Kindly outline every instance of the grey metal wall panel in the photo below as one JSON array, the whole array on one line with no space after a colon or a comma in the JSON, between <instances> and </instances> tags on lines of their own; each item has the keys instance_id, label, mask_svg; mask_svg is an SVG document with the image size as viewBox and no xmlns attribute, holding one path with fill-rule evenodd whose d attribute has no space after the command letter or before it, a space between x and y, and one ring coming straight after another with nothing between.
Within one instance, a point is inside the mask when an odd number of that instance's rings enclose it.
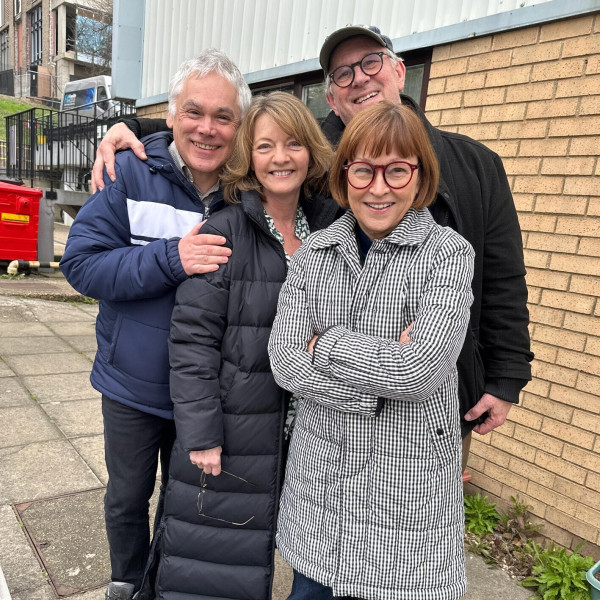
<instances>
[{"instance_id":1,"label":"grey metal wall panel","mask_svg":"<svg viewBox=\"0 0 600 600\"><path fill-rule=\"evenodd\" d=\"M464 0L328 0L143 0L145 4L143 67L140 98L161 98L167 90L169 79L183 60L206 48L213 47L223 50L236 62L251 82L266 76L281 76L319 68L316 60L321 44L327 35L341 26L360 23L378 25L394 40L428 38L438 29L466 25L470 22L520 11L529 7L542 12L545 6L562 7L563 12L580 2L600 8L600 0Z\"/></svg>"},{"instance_id":2,"label":"grey metal wall panel","mask_svg":"<svg viewBox=\"0 0 600 600\"><path fill-rule=\"evenodd\" d=\"M113 7L112 83L112 92L116 97L131 99L139 99L142 86L144 33L144 16L145 0L114 0Z\"/></svg>"},{"instance_id":3,"label":"grey metal wall panel","mask_svg":"<svg viewBox=\"0 0 600 600\"><path fill-rule=\"evenodd\" d=\"M362 0L145 0L146 19L144 41L144 64L141 93L145 98L166 92L169 78L181 61L205 48L216 47L230 55L244 73L261 71L315 58L325 37L340 26L354 23L377 24L393 38L397 38L467 20L550 0L375 0L369 3Z\"/></svg>"}]
</instances>

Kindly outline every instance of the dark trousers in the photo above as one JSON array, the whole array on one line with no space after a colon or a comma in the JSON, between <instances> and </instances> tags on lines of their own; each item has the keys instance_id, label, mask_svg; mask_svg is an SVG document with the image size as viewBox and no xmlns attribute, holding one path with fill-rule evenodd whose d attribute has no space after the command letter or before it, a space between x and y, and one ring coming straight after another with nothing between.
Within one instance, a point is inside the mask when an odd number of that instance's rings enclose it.
<instances>
[{"instance_id":1,"label":"dark trousers","mask_svg":"<svg viewBox=\"0 0 600 600\"><path fill-rule=\"evenodd\" d=\"M293 574L294 576L292 590L287 600L358 600L351 597L333 597L332 588L323 585L303 575L294 569Z\"/></svg>"},{"instance_id":2,"label":"dark trousers","mask_svg":"<svg viewBox=\"0 0 600 600\"><path fill-rule=\"evenodd\" d=\"M161 490L154 523L155 531L162 516L164 491L168 480L168 470L171 451L175 437L175 427L173 421L143 412L112 400L102 395L102 408L104 423L105 457L109 478L105 498L105 512L106 528L110 551L112 581L132 583L137 589L140 585L150 546L149 515L149 501L154 491L159 455L161 463Z\"/></svg>"}]
</instances>

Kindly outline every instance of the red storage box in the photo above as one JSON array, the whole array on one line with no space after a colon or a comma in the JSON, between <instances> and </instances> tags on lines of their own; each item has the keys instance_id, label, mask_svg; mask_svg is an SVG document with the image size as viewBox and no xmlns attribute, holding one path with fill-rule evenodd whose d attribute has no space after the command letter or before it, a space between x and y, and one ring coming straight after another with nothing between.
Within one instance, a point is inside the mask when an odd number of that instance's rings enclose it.
<instances>
[{"instance_id":1,"label":"red storage box","mask_svg":"<svg viewBox=\"0 0 600 600\"><path fill-rule=\"evenodd\" d=\"M39 204L43 191L39 189L26 187L0 182L0 259L9 260L26 260L33 261L37 260L38 227L39 213Z\"/></svg>"}]
</instances>

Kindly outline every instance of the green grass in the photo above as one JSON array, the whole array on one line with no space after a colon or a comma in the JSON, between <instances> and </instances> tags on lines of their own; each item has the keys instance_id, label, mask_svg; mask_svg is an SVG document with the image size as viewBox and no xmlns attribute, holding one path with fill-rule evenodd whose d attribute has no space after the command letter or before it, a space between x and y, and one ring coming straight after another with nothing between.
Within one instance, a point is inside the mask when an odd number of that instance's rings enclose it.
<instances>
[{"instance_id":1,"label":"green grass","mask_svg":"<svg viewBox=\"0 0 600 600\"><path fill-rule=\"evenodd\" d=\"M6 125L5 117L9 115L24 111L34 107L41 106L41 105L28 102L16 99L10 96L0 95L0 140L6 140L6 133L5 129Z\"/></svg>"}]
</instances>

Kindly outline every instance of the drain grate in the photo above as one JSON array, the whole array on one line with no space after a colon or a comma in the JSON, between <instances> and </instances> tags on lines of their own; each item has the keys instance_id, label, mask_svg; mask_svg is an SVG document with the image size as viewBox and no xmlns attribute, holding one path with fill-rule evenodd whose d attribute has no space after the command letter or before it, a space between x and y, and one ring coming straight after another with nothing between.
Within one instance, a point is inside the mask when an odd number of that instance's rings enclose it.
<instances>
[{"instance_id":1,"label":"drain grate","mask_svg":"<svg viewBox=\"0 0 600 600\"><path fill-rule=\"evenodd\" d=\"M103 505L104 487L93 490L13 505L58 596L64 597L106 585L110 578L110 563L104 523L104 510Z\"/></svg>"}]
</instances>

